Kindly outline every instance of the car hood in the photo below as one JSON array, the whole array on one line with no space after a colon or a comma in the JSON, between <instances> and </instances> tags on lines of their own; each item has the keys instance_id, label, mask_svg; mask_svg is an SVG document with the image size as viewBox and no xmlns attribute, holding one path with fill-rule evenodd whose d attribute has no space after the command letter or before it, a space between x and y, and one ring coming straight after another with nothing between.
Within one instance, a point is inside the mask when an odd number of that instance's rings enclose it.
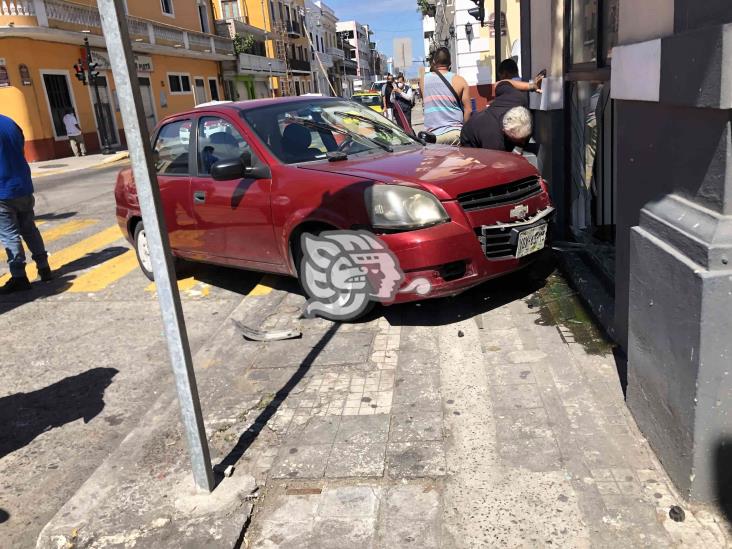
<instances>
[{"instance_id":1,"label":"car hood","mask_svg":"<svg viewBox=\"0 0 732 549\"><path fill-rule=\"evenodd\" d=\"M335 173L386 183L405 184L419 186L433 193L441 200L455 199L460 194L507 183L524 178L538 175L537 170L525 159L521 156L511 153L481 149L435 145L341 161L313 163L298 166L302 169Z\"/></svg>"}]
</instances>

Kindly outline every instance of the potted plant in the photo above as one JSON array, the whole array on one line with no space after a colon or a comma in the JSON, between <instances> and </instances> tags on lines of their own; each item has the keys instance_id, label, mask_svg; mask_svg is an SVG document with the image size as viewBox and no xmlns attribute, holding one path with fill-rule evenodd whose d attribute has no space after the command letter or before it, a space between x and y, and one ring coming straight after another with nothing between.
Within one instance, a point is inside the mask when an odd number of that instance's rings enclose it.
<instances>
[{"instance_id":1,"label":"potted plant","mask_svg":"<svg viewBox=\"0 0 732 549\"><path fill-rule=\"evenodd\" d=\"M434 17L436 14L436 5L431 3L427 0L417 0L418 10L423 16L427 16Z\"/></svg>"}]
</instances>

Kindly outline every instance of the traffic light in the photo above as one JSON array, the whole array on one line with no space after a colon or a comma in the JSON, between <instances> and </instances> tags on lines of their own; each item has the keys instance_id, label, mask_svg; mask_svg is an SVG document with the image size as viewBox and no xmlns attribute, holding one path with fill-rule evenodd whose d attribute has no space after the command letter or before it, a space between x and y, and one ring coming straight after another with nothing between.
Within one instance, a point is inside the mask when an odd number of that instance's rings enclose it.
<instances>
[{"instance_id":1,"label":"traffic light","mask_svg":"<svg viewBox=\"0 0 732 549\"><path fill-rule=\"evenodd\" d=\"M468 14L477 20L481 22L481 27L484 26L485 16L485 0L472 0L476 5L476 7L468 10Z\"/></svg>"},{"instance_id":2,"label":"traffic light","mask_svg":"<svg viewBox=\"0 0 732 549\"><path fill-rule=\"evenodd\" d=\"M99 72L96 70L98 66L98 63L94 62L88 64L89 79L90 83L94 83L99 75Z\"/></svg>"},{"instance_id":3,"label":"traffic light","mask_svg":"<svg viewBox=\"0 0 732 549\"><path fill-rule=\"evenodd\" d=\"M73 66L75 73L76 78L86 86L86 76L84 67L80 58L77 64L74 64Z\"/></svg>"}]
</instances>

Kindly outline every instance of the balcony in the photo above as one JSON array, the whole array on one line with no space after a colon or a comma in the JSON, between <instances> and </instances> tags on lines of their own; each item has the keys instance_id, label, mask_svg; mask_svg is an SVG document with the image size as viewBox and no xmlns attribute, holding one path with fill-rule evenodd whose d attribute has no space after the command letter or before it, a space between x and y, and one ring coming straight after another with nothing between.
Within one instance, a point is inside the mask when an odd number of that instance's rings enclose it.
<instances>
[{"instance_id":1,"label":"balcony","mask_svg":"<svg viewBox=\"0 0 732 549\"><path fill-rule=\"evenodd\" d=\"M318 58L320 62L325 68L333 67L333 58L329 54L320 52L314 52L316 59L315 64L318 65L317 60Z\"/></svg>"},{"instance_id":2,"label":"balcony","mask_svg":"<svg viewBox=\"0 0 732 549\"><path fill-rule=\"evenodd\" d=\"M288 63L292 71L305 72L310 73L311 69L311 65L309 61L306 61L294 59L288 59Z\"/></svg>"},{"instance_id":3,"label":"balcony","mask_svg":"<svg viewBox=\"0 0 732 549\"><path fill-rule=\"evenodd\" d=\"M278 76L286 74L286 68L284 63L278 59L243 53L238 55L238 74L264 74Z\"/></svg>"},{"instance_id":4,"label":"balcony","mask_svg":"<svg viewBox=\"0 0 732 549\"><path fill-rule=\"evenodd\" d=\"M28 16L36 18L36 26L75 32L87 31L98 36L102 35L100 16L96 7L68 2L64 0L3 0L0 9L0 16ZM127 15L127 20L130 38L135 42L221 55L233 55L233 44L231 39L210 34L192 31ZM16 30L26 26L21 23L14 26Z\"/></svg>"},{"instance_id":5,"label":"balcony","mask_svg":"<svg viewBox=\"0 0 732 549\"><path fill-rule=\"evenodd\" d=\"M326 49L327 53L332 57L334 61L341 61L345 59L345 55L343 50L338 48L333 47L329 47L327 48Z\"/></svg>"},{"instance_id":6,"label":"balcony","mask_svg":"<svg viewBox=\"0 0 732 549\"><path fill-rule=\"evenodd\" d=\"M345 60L344 63L344 68L347 75L357 75L357 71L358 67L356 62L352 60Z\"/></svg>"},{"instance_id":7,"label":"balcony","mask_svg":"<svg viewBox=\"0 0 732 549\"><path fill-rule=\"evenodd\" d=\"M247 17L237 17L239 18L220 19L216 20L215 25L217 34L224 37L228 37L232 39L238 34L243 35L249 34L259 38L264 38L266 34L266 30L250 25Z\"/></svg>"},{"instance_id":8,"label":"balcony","mask_svg":"<svg viewBox=\"0 0 732 549\"><path fill-rule=\"evenodd\" d=\"M285 24L288 36L292 38L297 38L301 37L301 32L299 23L295 21L287 21Z\"/></svg>"}]
</instances>

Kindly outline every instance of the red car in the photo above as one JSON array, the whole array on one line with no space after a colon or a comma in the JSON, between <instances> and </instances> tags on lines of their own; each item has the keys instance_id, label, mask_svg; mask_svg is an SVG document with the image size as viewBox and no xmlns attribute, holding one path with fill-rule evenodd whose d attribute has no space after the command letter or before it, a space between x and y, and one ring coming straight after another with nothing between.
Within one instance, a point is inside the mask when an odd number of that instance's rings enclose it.
<instances>
[{"instance_id":1,"label":"red car","mask_svg":"<svg viewBox=\"0 0 732 549\"><path fill-rule=\"evenodd\" d=\"M453 295L495 277L511 273L531 263L545 246L548 220L553 211L546 185L534 167L522 157L510 153L424 144L368 108L338 98L303 97L259 100L202 107L164 119L153 133L153 147L165 219L174 256L184 259L298 277L301 235L336 229L362 229L378 235L395 254L406 277L402 288L418 277L428 279L432 288L426 296L410 293L397 293L396 302ZM135 248L143 272L152 279L151 266L131 169L124 169L118 177L115 191L118 223Z\"/></svg>"}]
</instances>

